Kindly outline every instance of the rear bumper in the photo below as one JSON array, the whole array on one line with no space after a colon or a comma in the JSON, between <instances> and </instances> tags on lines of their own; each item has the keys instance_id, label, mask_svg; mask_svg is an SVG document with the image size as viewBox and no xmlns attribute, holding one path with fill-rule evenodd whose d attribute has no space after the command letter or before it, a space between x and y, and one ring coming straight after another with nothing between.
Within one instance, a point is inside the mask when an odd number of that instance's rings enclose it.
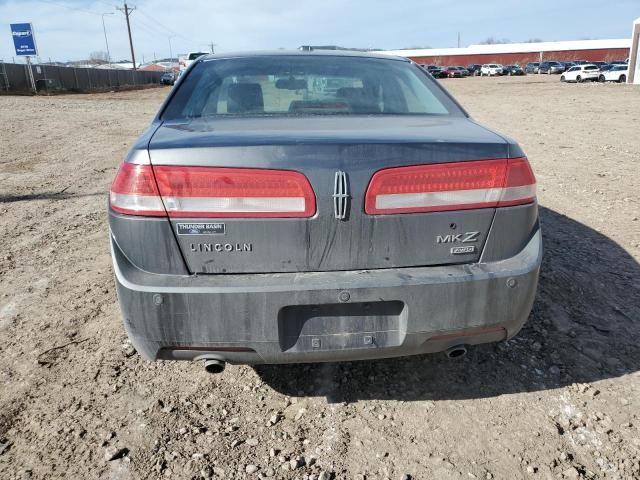
<instances>
[{"instance_id":1,"label":"rear bumper","mask_svg":"<svg viewBox=\"0 0 640 480\"><path fill-rule=\"evenodd\" d=\"M151 274L138 269L126 259L111 236L112 253L118 294L127 333L137 350L148 360L217 358L233 363L288 363L372 359L440 351L459 344L473 344L504 340L516 334L527 319L534 299L542 255L540 230L536 229L525 247L512 258L496 262L451 266L352 271L240 275L193 275L187 276Z\"/></svg>"}]
</instances>

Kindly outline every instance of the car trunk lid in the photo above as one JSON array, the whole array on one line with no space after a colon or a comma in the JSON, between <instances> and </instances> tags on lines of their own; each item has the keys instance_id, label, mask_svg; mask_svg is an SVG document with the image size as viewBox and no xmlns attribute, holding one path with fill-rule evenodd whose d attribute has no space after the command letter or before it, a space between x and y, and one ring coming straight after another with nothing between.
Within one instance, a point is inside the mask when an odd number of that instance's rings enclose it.
<instances>
[{"instance_id":1,"label":"car trunk lid","mask_svg":"<svg viewBox=\"0 0 640 480\"><path fill-rule=\"evenodd\" d=\"M302 118L280 117L254 117L166 123L159 127L149 145L150 158L157 177L161 169L169 167L208 167L296 172L307 178L315 197L315 212L304 218L291 218L239 216L183 216L177 211L172 214L170 222L190 272L203 274L295 272L372 269L477 262L496 208L382 215L365 214L365 193L375 173L386 168L508 158L508 144L504 139L463 117L423 116L320 116Z\"/></svg>"}]
</instances>

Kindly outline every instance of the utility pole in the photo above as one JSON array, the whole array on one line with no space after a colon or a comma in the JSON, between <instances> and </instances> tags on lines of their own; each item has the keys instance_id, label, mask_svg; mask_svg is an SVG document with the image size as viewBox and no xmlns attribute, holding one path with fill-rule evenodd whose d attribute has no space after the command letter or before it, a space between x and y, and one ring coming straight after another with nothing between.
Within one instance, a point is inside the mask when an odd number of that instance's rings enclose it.
<instances>
[{"instance_id":1,"label":"utility pole","mask_svg":"<svg viewBox=\"0 0 640 480\"><path fill-rule=\"evenodd\" d=\"M460 48L461 44L461 39L460 32L458 32L457 41L457 47Z\"/></svg>"},{"instance_id":2,"label":"utility pole","mask_svg":"<svg viewBox=\"0 0 640 480\"><path fill-rule=\"evenodd\" d=\"M133 65L133 71L137 70L134 49L132 39L130 23L129 17L131 13L135 10L135 7L131 8L128 7L125 0L123 8L117 7L117 9L121 11L125 14L128 32L130 46Z\"/></svg>"},{"instance_id":3,"label":"utility pole","mask_svg":"<svg viewBox=\"0 0 640 480\"><path fill-rule=\"evenodd\" d=\"M106 30L104 18L105 15L114 15L114 13L102 13L101 15L102 19L103 33L104 33L105 41L107 52L107 59L110 66L111 64L111 59L109 47Z\"/></svg>"},{"instance_id":4,"label":"utility pole","mask_svg":"<svg viewBox=\"0 0 640 480\"><path fill-rule=\"evenodd\" d=\"M208 45L210 48L210 50L212 54L216 53L214 51L214 47L217 45L212 42Z\"/></svg>"},{"instance_id":5,"label":"utility pole","mask_svg":"<svg viewBox=\"0 0 640 480\"><path fill-rule=\"evenodd\" d=\"M172 64L173 62L173 57L172 46L171 39L177 35L170 35L168 38L170 54L170 60Z\"/></svg>"}]
</instances>

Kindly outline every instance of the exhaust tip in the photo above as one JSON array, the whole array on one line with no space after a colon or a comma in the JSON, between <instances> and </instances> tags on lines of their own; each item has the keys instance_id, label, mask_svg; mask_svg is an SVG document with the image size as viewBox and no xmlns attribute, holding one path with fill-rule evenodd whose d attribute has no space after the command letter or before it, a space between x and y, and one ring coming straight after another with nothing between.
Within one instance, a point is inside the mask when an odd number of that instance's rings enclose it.
<instances>
[{"instance_id":1,"label":"exhaust tip","mask_svg":"<svg viewBox=\"0 0 640 480\"><path fill-rule=\"evenodd\" d=\"M465 345L457 345L452 347L451 347L445 351L446 356L451 359L458 358L460 358L466 355L467 351L467 349Z\"/></svg>"},{"instance_id":2,"label":"exhaust tip","mask_svg":"<svg viewBox=\"0 0 640 480\"><path fill-rule=\"evenodd\" d=\"M219 374L223 372L225 368L226 364L224 361L217 359L205 359L204 366L206 371L211 374Z\"/></svg>"}]
</instances>

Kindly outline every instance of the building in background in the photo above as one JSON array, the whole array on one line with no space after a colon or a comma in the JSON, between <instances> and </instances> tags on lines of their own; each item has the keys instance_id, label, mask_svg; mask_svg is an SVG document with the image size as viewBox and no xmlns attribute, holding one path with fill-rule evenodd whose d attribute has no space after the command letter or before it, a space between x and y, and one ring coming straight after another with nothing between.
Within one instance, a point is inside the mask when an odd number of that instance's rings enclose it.
<instances>
[{"instance_id":1,"label":"building in background","mask_svg":"<svg viewBox=\"0 0 640 480\"><path fill-rule=\"evenodd\" d=\"M420 64L453 65L462 65L496 63L505 65L512 64L523 64L545 60L559 60L570 61L574 60L597 61L623 61L629 58L631 39L610 39L606 40L585 40L550 42L474 45L464 48L424 49L414 49L378 52L406 57Z\"/></svg>"}]
</instances>

